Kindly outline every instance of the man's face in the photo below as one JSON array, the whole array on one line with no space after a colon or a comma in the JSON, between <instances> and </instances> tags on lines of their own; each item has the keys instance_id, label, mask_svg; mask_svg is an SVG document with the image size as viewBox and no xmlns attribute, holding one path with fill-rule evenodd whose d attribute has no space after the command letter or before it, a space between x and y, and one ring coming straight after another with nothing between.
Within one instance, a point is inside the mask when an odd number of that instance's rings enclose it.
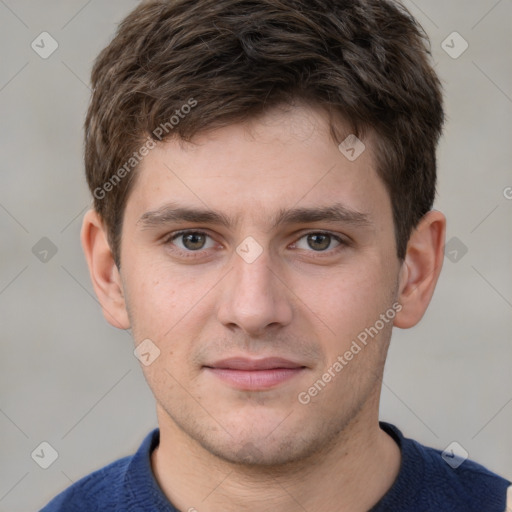
<instances>
[{"instance_id":1,"label":"man's face","mask_svg":"<svg viewBox=\"0 0 512 512\"><path fill-rule=\"evenodd\" d=\"M250 459L253 463L275 464L298 460L328 446L349 423L363 417L376 419L381 374L391 332L392 321L378 322L396 300L399 269L389 195L377 175L370 140L366 141L366 150L354 161L350 161L330 138L327 119L320 111L299 107L287 111L275 110L252 123L234 125L197 136L194 145L172 140L158 146L144 160L126 206L121 247L121 277L135 343L150 339L161 353L143 372L157 400L161 427L177 428L212 453L232 462ZM216 212L220 218L177 218L172 212L179 208ZM365 346L356 337L373 326ZM344 356L356 340L361 350L352 349L353 359ZM312 391L307 391L327 372L331 375ZM336 211L338 216L317 215ZM285 215L298 209L298 216Z\"/></svg>"}]
</instances>

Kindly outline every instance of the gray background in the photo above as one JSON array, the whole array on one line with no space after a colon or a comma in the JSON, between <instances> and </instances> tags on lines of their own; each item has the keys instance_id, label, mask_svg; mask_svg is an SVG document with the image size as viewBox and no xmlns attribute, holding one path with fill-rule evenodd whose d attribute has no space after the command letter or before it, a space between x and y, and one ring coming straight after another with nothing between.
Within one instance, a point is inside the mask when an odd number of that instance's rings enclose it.
<instances>
[{"instance_id":1,"label":"gray background","mask_svg":"<svg viewBox=\"0 0 512 512\"><path fill-rule=\"evenodd\" d=\"M91 288L79 241L81 219L90 202L82 168L82 124L89 97L89 75L93 59L111 38L118 22L138 3L133 0L45 0L0 0L0 113L1 117L0 258L0 512L36 511L55 494L89 472L135 450L146 433L156 425L153 400L134 355L130 336L107 325ZM439 153L439 193L436 207L447 215L450 250L432 304L422 323L409 331L395 331L383 389L381 417L400 426L406 435L442 450L455 440L477 461L512 479L512 222L512 186L511 159L512 82L511 39L512 0L405 1L431 37L436 66L445 84L448 120ZM31 47L31 42L45 30L60 44L56 52L44 60ZM455 60L442 49L442 42L455 30L470 44L468 50ZM30 456L44 440L58 452L58 459L45 471ZM39 260L31 249L45 236L59 249L46 263ZM447 38L452 53L462 48L459 39Z\"/></svg>"}]
</instances>

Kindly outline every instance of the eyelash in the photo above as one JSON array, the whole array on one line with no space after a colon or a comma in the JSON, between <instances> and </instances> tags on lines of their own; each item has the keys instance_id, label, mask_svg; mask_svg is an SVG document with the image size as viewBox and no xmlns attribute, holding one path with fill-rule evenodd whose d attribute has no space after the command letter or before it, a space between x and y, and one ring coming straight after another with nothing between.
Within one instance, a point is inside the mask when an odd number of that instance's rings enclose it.
<instances>
[{"instance_id":1,"label":"eyelash","mask_svg":"<svg viewBox=\"0 0 512 512\"><path fill-rule=\"evenodd\" d=\"M333 233L326 231L312 231L301 235L294 244L306 237L310 235L326 235L337 241L340 245L331 250L321 251L312 251L314 250L306 251L313 253L315 258L323 258L322 254L326 254L331 255L336 253L340 250L350 245L349 241ZM171 243L181 236L192 234L203 235L213 239L209 233L199 230L183 230L181 231L174 232L165 238L164 243L166 245L175 245ZM186 258L195 258L203 256L203 252L209 249L203 249L195 251L185 251L179 248L172 249Z\"/></svg>"}]
</instances>

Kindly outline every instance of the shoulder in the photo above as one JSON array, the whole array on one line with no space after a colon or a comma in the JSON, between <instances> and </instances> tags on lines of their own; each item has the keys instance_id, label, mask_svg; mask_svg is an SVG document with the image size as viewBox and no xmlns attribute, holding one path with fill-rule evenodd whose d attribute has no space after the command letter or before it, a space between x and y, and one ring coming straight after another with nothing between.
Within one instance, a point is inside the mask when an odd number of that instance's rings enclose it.
<instances>
[{"instance_id":1,"label":"shoulder","mask_svg":"<svg viewBox=\"0 0 512 512\"><path fill-rule=\"evenodd\" d=\"M70 512L87 510L91 512L115 510L116 503L119 499L118 494L123 485L123 478L132 458L133 457L129 456L118 460L86 476L73 484L53 499L41 512L59 512L63 511Z\"/></svg>"},{"instance_id":2,"label":"shoulder","mask_svg":"<svg viewBox=\"0 0 512 512\"><path fill-rule=\"evenodd\" d=\"M129 503L133 503L133 494L139 483L144 487L143 481L151 477L150 463L149 461L151 452L159 438L159 432L156 428L144 440L137 452L133 455L122 458L84 477L70 486L48 503L40 512L75 512L87 510L89 512L112 512L120 510L128 510Z\"/></svg>"},{"instance_id":3,"label":"shoulder","mask_svg":"<svg viewBox=\"0 0 512 512\"><path fill-rule=\"evenodd\" d=\"M402 453L402 465L398 478L389 493L390 498L404 503L406 500L416 511L431 510L434 505L438 511L463 512L481 511L494 512L505 512L507 489L511 486L511 482L492 472L483 466L471 460L460 457L451 450L444 451L426 446L406 437L394 426L387 424L381 424L382 428L395 439L400 446ZM398 508L395 510L406 510L406 508Z\"/></svg>"},{"instance_id":4,"label":"shoulder","mask_svg":"<svg viewBox=\"0 0 512 512\"><path fill-rule=\"evenodd\" d=\"M451 451L447 452L423 446L413 440L417 452L422 453L425 459L427 468L425 475L426 486L428 486L433 490L437 489L439 497L458 506L460 510L468 511L479 511L484 510L500 512L505 511L507 488L512 484L505 479L472 460L458 457Z\"/></svg>"}]
</instances>

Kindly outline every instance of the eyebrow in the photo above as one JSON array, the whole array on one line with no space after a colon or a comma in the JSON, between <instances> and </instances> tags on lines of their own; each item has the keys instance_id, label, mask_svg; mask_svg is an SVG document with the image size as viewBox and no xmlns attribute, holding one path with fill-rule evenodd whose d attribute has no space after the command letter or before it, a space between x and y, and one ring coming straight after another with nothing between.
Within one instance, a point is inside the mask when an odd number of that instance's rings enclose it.
<instances>
[{"instance_id":1,"label":"eyebrow","mask_svg":"<svg viewBox=\"0 0 512 512\"><path fill-rule=\"evenodd\" d=\"M372 224L367 214L347 208L338 202L330 206L313 207L305 208L281 209L273 219L272 229L289 224L305 224L319 222L337 222L362 227L368 226ZM220 225L232 229L237 223L223 213L208 209L194 208L176 205L171 203L145 213L141 216L137 222L143 230L159 227L170 223L185 222L214 225Z\"/></svg>"}]
</instances>

